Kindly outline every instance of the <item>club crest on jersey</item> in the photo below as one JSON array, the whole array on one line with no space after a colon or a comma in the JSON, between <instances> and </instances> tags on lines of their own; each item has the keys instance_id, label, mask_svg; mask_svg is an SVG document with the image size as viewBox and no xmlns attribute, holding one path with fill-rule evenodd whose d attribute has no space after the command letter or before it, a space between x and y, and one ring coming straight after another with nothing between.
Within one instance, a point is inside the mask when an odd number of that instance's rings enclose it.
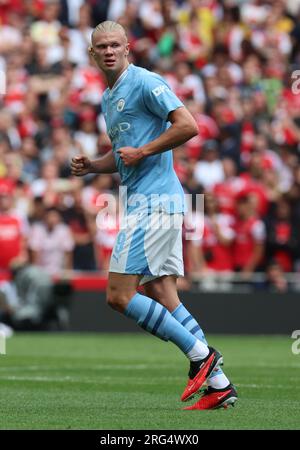
<instances>
[{"instance_id":1,"label":"club crest on jersey","mask_svg":"<svg viewBox=\"0 0 300 450\"><path fill-rule=\"evenodd\" d=\"M117 105L117 111L120 112L124 109L125 104L125 100L121 98L118 102Z\"/></svg>"}]
</instances>

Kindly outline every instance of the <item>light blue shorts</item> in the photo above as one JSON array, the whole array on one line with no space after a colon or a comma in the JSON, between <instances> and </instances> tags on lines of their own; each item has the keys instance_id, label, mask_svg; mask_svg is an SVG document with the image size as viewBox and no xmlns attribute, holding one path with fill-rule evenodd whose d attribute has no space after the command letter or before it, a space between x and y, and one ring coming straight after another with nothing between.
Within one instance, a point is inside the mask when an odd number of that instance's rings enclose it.
<instances>
[{"instance_id":1,"label":"light blue shorts","mask_svg":"<svg viewBox=\"0 0 300 450\"><path fill-rule=\"evenodd\" d=\"M126 226L122 227L117 236L110 262L109 272L129 274L139 274L143 275L140 281L140 285L144 284L153 279L166 275L184 276L182 248L182 232L183 214L169 214L162 211L157 211L150 214L143 213L136 215L128 215L127 218Z\"/></svg>"}]
</instances>

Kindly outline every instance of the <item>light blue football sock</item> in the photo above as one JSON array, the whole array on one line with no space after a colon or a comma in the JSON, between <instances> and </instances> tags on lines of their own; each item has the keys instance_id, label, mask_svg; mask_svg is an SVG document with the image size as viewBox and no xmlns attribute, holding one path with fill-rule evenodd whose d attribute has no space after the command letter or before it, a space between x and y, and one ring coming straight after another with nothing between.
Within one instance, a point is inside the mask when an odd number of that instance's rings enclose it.
<instances>
[{"instance_id":1,"label":"light blue football sock","mask_svg":"<svg viewBox=\"0 0 300 450\"><path fill-rule=\"evenodd\" d=\"M185 327L188 331L205 344L208 345L204 335L203 331L195 319L185 307L181 302L178 307L172 312L172 316ZM216 376L224 373L220 368L218 370L214 370L209 377L209 380Z\"/></svg>"},{"instance_id":2,"label":"light blue football sock","mask_svg":"<svg viewBox=\"0 0 300 450\"><path fill-rule=\"evenodd\" d=\"M198 339L177 320L173 317L171 313L163 306L147 296L136 293L132 298L126 308L125 315L136 321L140 327L163 340L172 342L180 348L185 354L189 353L194 346Z\"/></svg>"}]
</instances>

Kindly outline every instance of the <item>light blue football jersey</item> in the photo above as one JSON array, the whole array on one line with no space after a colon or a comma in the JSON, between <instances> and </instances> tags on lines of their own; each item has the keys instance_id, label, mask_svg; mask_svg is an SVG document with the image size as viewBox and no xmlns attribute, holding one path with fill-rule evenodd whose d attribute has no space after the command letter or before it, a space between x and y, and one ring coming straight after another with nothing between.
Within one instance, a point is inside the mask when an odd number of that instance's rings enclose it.
<instances>
[{"instance_id":1,"label":"light blue football jersey","mask_svg":"<svg viewBox=\"0 0 300 450\"><path fill-rule=\"evenodd\" d=\"M112 143L113 151L122 185L127 186L127 213L146 209L150 211L161 209L169 213L180 213L185 211L184 195L183 190L173 167L173 156L171 150L144 158L137 166L125 166L117 152L119 148L129 146L137 148L150 142L157 138L171 125L168 121L168 114L183 105L160 75L130 64L127 69L117 81L112 89L106 89L103 95L102 108L107 127L107 131Z\"/></svg>"}]
</instances>

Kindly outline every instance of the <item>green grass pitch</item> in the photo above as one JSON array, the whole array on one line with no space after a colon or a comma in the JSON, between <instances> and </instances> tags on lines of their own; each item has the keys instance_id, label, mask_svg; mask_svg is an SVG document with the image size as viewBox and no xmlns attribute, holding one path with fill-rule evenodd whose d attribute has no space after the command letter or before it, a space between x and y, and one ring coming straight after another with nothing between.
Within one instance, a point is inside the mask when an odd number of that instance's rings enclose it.
<instances>
[{"instance_id":1,"label":"green grass pitch","mask_svg":"<svg viewBox=\"0 0 300 450\"><path fill-rule=\"evenodd\" d=\"M7 354L0 357L1 415L0 429L158 429L162 430L215 429L300 429L300 355L294 355L291 350L292 339L288 337L213 336L209 336L209 342L223 352L226 372L238 388L239 398L235 408L210 411L182 411L183 405L179 399L186 382L188 362L173 344L163 342L145 334L17 334L7 341Z\"/></svg>"}]
</instances>

